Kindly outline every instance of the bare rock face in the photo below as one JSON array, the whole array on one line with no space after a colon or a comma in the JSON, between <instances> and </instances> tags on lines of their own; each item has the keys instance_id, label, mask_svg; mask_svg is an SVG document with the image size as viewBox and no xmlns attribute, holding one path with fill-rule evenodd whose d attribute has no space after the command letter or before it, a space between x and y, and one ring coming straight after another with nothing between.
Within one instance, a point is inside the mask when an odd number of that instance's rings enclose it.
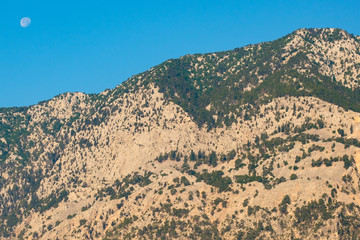
<instances>
[{"instance_id":1,"label":"bare rock face","mask_svg":"<svg viewBox=\"0 0 360 240\"><path fill-rule=\"evenodd\" d=\"M178 59L171 59L141 74L134 76L114 89L97 94L67 93L28 108L0 108L0 239L244 239L347 239L359 236L360 190L359 178L360 160L360 101L359 82L360 51L359 38L338 29L300 29L278 40L223 52L200 55L187 55Z\"/></svg>"}]
</instances>

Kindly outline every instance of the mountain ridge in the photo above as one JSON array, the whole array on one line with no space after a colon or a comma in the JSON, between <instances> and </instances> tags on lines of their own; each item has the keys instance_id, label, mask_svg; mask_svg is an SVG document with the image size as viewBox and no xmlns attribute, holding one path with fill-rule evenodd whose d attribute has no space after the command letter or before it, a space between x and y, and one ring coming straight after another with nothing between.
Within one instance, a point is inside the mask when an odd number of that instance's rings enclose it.
<instances>
[{"instance_id":1,"label":"mountain ridge","mask_svg":"<svg viewBox=\"0 0 360 240\"><path fill-rule=\"evenodd\" d=\"M98 94L65 93L37 105L21 108L0 108L0 174L1 238L53 239L57 237L82 239L151 238L221 239L305 237L348 237L357 235L356 225L360 222L355 215L359 211L358 202L360 151L359 76L359 40L340 29L300 29L275 41L262 43L228 51L201 55L186 55L178 59L171 59L131 78L115 88ZM342 222L349 218L353 219L346 226ZM306 216L309 208L317 209ZM317 232L311 231L316 221ZM192 226L190 222L197 222L198 228ZM303 191L307 185L311 190ZM260 224L259 215L264 216Z\"/></svg>"}]
</instances>

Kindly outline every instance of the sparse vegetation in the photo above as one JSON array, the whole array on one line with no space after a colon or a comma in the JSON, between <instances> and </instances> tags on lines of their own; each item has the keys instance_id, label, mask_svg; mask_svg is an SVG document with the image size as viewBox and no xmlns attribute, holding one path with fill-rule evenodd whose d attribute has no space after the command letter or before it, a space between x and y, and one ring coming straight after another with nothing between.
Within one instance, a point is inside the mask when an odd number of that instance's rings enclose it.
<instances>
[{"instance_id":1,"label":"sparse vegetation","mask_svg":"<svg viewBox=\"0 0 360 240\"><path fill-rule=\"evenodd\" d=\"M311 239L335 237L342 239L356 239L360 234L360 208L356 201L359 190L356 167L357 155L360 144L357 136L360 107L358 60L360 39L336 29L330 30L308 29L293 33L274 41L223 52L189 55L167 61L145 72L132 77L114 89L98 94L67 93L29 107L0 109L0 239L65 238L142 239ZM325 187L323 194L315 191L314 184ZM265 201L272 207L255 205ZM297 185L289 191L285 187ZM282 231L274 231L274 226Z\"/></svg>"}]
</instances>

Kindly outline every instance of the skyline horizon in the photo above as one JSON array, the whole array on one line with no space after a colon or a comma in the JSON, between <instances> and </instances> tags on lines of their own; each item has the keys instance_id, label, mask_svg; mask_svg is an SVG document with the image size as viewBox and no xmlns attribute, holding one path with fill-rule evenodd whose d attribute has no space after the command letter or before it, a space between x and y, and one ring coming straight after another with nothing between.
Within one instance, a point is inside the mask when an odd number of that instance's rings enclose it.
<instances>
[{"instance_id":1,"label":"skyline horizon","mask_svg":"<svg viewBox=\"0 0 360 240\"><path fill-rule=\"evenodd\" d=\"M85 5L81 3L72 3L67 0L57 3L50 3L40 0L30 3L20 0L13 3L7 3L0 13L0 47L0 77L2 84L0 91L0 107L17 107L34 105L41 101L45 101L65 92L80 92L88 94L95 94L115 87L128 79L170 59L174 59L190 54L218 52L240 48L250 44L273 41L301 28L339 28L357 36L360 36L360 25L356 19L360 12L360 2L349 0L345 5L334 0L313 2L308 0L291 2L281 1L268 2L263 0L256 2L246 1L240 2L230 0L222 4L215 1L181 2L155 1L151 3L140 1L132 3L111 1L101 3L91 0ZM20 26L19 21L26 16L31 19L31 24L25 28Z\"/></svg>"},{"instance_id":2,"label":"skyline horizon","mask_svg":"<svg viewBox=\"0 0 360 240\"><path fill-rule=\"evenodd\" d=\"M97 94L113 89L122 84L126 81L133 77L133 76L141 74L145 72L158 65L162 64L167 61L173 59L177 59L183 57L183 56L200 54L204 55L205 54L217 53L229 51L232 51L238 48L242 48L251 45L255 45L260 44L266 42L272 42L282 38L289 34L295 33L297 31L303 29L339 29L344 31L351 35L355 36L356 37L360 37L360 35L356 35L347 31L347 30L339 28L335 28L327 27L320 28L304 27L305 28L300 28L296 29L293 31L288 33L281 37L272 40L255 43L251 43L246 45L237 47L235 48L219 51L200 53L188 53L180 56L176 58L170 58L145 70L141 72L133 74L126 79L122 81L118 84L113 87L109 88L106 88L98 92L94 92L74 91L69 91L61 92L47 99L40 100L39 102L33 104L21 106L16 106L4 107L0 106L0 110L2 108L15 108L30 107L39 104L43 102L49 101L55 98L64 94L73 93L80 93L88 95Z\"/></svg>"}]
</instances>

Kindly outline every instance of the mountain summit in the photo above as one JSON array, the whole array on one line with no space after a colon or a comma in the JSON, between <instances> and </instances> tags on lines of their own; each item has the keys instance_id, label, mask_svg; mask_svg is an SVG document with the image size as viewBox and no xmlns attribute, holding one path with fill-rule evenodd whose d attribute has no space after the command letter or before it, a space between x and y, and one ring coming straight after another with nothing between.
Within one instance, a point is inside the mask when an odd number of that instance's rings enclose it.
<instances>
[{"instance_id":1,"label":"mountain summit","mask_svg":"<svg viewBox=\"0 0 360 240\"><path fill-rule=\"evenodd\" d=\"M67 93L29 107L0 109L0 238L5 239L252 239L347 239L360 236L360 182L360 38L339 29L300 29L279 39L223 52L189 55L167 61L129 79L114 89L97 94Z\"/></svg>"}]
</instances>

